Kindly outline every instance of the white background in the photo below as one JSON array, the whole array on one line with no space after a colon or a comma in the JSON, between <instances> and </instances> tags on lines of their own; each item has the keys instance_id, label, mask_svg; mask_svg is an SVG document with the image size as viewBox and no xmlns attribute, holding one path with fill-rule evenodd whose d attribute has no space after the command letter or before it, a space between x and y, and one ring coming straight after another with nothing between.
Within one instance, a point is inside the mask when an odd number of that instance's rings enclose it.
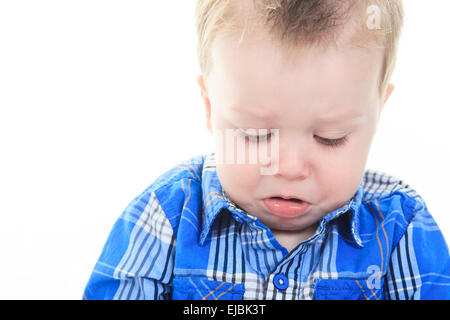
<instances>
[{"instance_id":1,"label":"white background","mask_svg":"<svg viewBox=\"0 0 450 320\"><path fill-rule=\"evenodd\" d=\"M112 226L127 204L158 176L182 160L213 150L213 145L206 129L200 95L195 79L199 71L197 59L194 14L195 1L100 1L96 0L52 1L0 1L0 275L0 299L80 299L87 281ZM398 64L393 79L396 89L385 108L371 152L368 167L378 169L399 177L416 189L423 197L446 237L450 240L450 224L447 183L450 179L449 165L449 95L450 50L448 40L450 4L449 0L405 0L406 22L401 41Z\"/></svg>"}]
</instances>

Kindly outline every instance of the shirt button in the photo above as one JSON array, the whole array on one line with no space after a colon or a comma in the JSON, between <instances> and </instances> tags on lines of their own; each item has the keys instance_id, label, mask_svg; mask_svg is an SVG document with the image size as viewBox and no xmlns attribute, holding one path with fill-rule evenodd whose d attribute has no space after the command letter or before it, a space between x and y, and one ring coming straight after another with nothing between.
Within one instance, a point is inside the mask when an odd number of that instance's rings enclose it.
<instances>
[{"instance_id":1,"label":"shirt button","mask_svg":"<svg viewBox=\"0 0 450 320\"><path fill-rule=\"evenodd\" d=\"M276 288L280 290L284 290L289 286L289 282L287 277L283 274L278 274L274 276L273 281L274 284Z\"/></svg>"}]
</instances>

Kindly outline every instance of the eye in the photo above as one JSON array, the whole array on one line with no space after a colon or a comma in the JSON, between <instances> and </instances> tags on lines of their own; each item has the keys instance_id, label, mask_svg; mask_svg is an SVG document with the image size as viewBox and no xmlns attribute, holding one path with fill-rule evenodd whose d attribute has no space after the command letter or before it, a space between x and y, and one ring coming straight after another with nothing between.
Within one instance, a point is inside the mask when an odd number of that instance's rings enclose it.
<instances>
[{"instance_id":1,"label":"eye","mask_svg":"<svg viewBox=\"0 0 450 320\"><path fill-rule=\"evenodd\" d=\"M240 129L240 133L250 142L254 142L255 143L267 140L271 137L272 133L271 134L270 130L264 129L259 131L266 132L270 132L267 134L258 135L247 133L250 131L251 133L255 133L260 130L256 130L252 129L248 130Z\"/></svg>"},{"instance_id":2,"label":"eye","mask_svg":"<svg viewBox=\"0 0 450 320\"><path fill-rule=\"evenodd\" d=\"M337 139L329 139L317 136L315 136L319 141L319 142L327 147L334 148L340 147L340 146L344 145L347 141L347 137L345 137Z\"/></svg>"}]
</instances>

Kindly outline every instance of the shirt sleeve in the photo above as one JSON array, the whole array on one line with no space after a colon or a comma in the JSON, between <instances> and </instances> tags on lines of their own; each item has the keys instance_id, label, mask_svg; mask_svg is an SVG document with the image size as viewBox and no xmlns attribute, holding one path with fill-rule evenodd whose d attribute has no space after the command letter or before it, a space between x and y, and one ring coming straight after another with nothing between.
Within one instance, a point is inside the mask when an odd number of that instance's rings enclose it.
<instances>
[{"instance_id":1,"label":"shirt sleeve","mask_svg":"<svg viewBox=\"0 0 450 320\"><path fill-rule=\"evenodd\" d=\"M443 235L435 221L429 212L426 205L422 199L418 197L416 207L411 220L398 244L392 252L385 284L386 288L385 295L385 299L406 300L446 300L450 299L450 263L449 250Z\"/></svg>"},{"instance_id":2,"label":"shirt sleeve","mask_svg":"<svg viewBox=\"0 0 450 320\"><path fill-rule=\"evenodd\" d=\"M83 299L90 300L146 300L169 299L173 269L175 239L172 227L153 192L143 192L130 203L113 226L99 259L96 264L84 291Z\"/></svg>"}]
</instances>

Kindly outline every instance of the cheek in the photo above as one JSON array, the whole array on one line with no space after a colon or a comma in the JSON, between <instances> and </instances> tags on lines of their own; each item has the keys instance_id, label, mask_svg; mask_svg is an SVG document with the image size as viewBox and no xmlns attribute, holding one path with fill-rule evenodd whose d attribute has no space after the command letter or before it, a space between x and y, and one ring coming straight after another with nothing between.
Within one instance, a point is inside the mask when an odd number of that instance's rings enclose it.
<instances>
[{"instance_id":1,"label":"cheek","mask_svg":"<svg viewBox=\"0 0 450 320\"><path fill-rule=\"evenodd\" d=\"M256 186L259 184L261 176L260 171L260 166L257 164L249 164L250 161L248 157L251 151L251 147L247 142L245 145L245 157L244 164L240 164L236 163L232 164L227 163L230 159L227 158L234 154L234 161L238 161L237 152L238 154L237 145L228 146L228 150L225 143L225 139L217 133L224 132L223 126L216 126L217 130L215 136L216 148L215 146L216 156L216 163L217 173L222 186L229 195L233 194L238 196L244 193L248 195L250 193L255 190ZM229 150L229 148L233 148L233 150Z\"/></svg>"},{"instance_id":2,"label":"cheek","mask_svg":"<svg viewBox=\"0 0 450 320\"><path fill-rule=\"evenodd\" d=\"M330 157L331 160L327 160L321 161L320 167L321 169L316 171L318 174L318 181L321 186L321 188L325 193L323 194L333 195L333 198L340 199L349 199L356 191L363 176L370 147L370 139L362 139L359 141L353 141L351 147L347 145L347 149L338 156Z\"/></svg>"},{"instance_id":3,"label":"cheek","mask_svg":"<svg viewBox=\"0 0 450 320\"><path fill-rule=\"evenodd\" d=\"M217 173L220 181L223 187L227 193L231 194L238 194L244 192L248 195L251 191L255 189L258 184L260 180L259 167L254 165L236 164L231 165L229 164L217 164Z\"/></svg>"}]
</instances>

